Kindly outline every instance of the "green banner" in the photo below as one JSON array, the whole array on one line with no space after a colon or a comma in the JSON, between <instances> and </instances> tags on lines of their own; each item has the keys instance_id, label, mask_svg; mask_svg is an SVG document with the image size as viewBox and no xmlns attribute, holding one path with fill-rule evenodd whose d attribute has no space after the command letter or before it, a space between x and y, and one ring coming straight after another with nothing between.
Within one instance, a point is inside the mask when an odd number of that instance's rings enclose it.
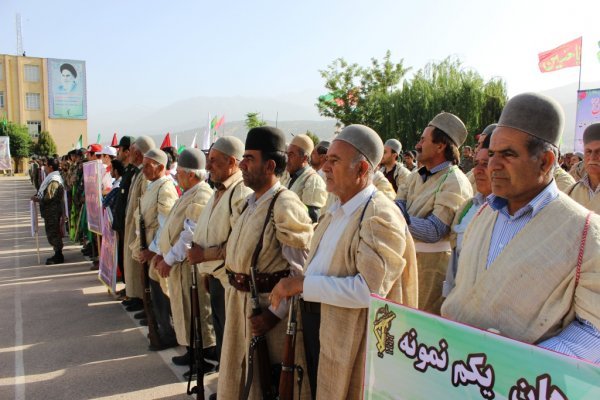
<instances>
[{"instance_id":1,"label":"green banner","mask_svg":"<svg viewBox=\"0 0 600 400\"><path fill-rule=\"evenodd\" d=\"M507 338L387 301L374 295L371 299L368 330L364 390L364 399L437 399L452 400L483 399L536 400L565 400L600 399L600 366Z\"/></svg>"}]
</instances>

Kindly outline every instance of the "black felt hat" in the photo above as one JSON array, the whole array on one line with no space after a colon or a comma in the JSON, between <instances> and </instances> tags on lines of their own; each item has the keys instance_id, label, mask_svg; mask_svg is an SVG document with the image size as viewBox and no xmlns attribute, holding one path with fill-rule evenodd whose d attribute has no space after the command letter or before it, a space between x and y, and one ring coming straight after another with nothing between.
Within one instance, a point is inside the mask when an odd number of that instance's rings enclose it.
<instances>
[{"instance_id":1,"label":"black felt hat","mask_svg":"<svg viewBox=\"0 0 600 400\"><path fill-rule=\"evenodd\" d=\"M265 126L253 128L247 134L245 145L245 150L257 150L267 152L286 152L285 136L282 130L274 127Z\"/></svg>"}]
</instances>

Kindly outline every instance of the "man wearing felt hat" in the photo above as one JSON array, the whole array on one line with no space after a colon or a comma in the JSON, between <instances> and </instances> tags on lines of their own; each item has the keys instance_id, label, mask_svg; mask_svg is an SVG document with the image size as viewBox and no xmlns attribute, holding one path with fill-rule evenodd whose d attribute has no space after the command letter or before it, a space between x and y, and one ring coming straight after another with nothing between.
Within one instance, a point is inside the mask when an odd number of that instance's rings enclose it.
<instances>
[{"instance_id":1,"label":"man wearing felt hat","mask_svg":"<svg viewBox=\"0 0 600 400\"><path fill-rule=\"evenodd\" d=\"M309 164L310 155L314 148L314 143L308 135L302 134L295 135L287 150L287 162L286 169L290 176L282 184L295 193L307 207L309 215L314 224L316 223L320 215L321 209L324 206L327 199L327 194L324 181Z\"/></svg>"},{"instance_id":2,"label":"man wearing felt hat","mask_svg":"<svg viewBox=\"0 0 600 400\"><path fill-rule=\"evenodd\" d=\"M126 287L126 294L128 298L122 302L128 312L139 311L143 309L143 304L142 300L143 294L142 277L142 266L137 259L132 258L132 251L130 246L137 236L136 231L135 211L138 207L138 201L144 194L148 185L148 181L142 172L144 154L156 147L154 142L149 136L140 136L133 143L130 148L130 163L136 168L127 193L125 193L126 187L126 182L122 182L124 186L122 188L121 196L127 195L126 210L122 227L124 231L124 253L123 257ZM122 225L118 225L118 228L113 228L118 232ZM116 218L114 223L119 222L120 218Z\"/></svg>"},{"instance_id":3,"label":"man wearing felt hat","mask_svg":"<svg viewBox=\"0 0 600 400\"><path fill-rule=\"evenodd\" d=\"M406 184L399 188L396 202L405 216L411 233L415 241L419 274L419 309L439 315L441 305L443 300L442 289L448 264L451 254L451 246L449 240L450 228L459 207L468 199L472 197L472 186L462 171L458 168L459 158L459 148L467 137L467 131L462 121L452 113L442 112L433 118L424 130L416 147L420 169L408 177Z\"/></svg>"},{"instance_id":4,"label":"man wearing felt hat","mask_svg":"<svg viewBox=\"0 0 600 400\"><path fill-rule=\"evenodd\" d=\"M372 177L383 154L383 143L375 131L365 125L349 125L342 130L331 143L324 166L327 189L338 198L324 215L316 229L305 269L305 275L282 279L273 290L271 300L274 308L284 299L302 292L303 298L300 303L309 379L313 396L320 399L362 399L363 368L370 292L415 308L417 304L417 271L414 244L403 217L393 202L373 186Z\"/></svg>"},{"instance_id":5,"label":"man wearing felt hat","mask_svg":"<svg viewBox=\"0 0 600 400\"><path fill-rule=\"evenodd\" d=\"M216 337L216 359L220 359L226 317L225 312L225 287L229 285L224 266L225 250L232 228L240 214L246 198L253 191L244 184L239 164L244 153L244 143L236 137L230 136L219 137L210 149L207 160L206 168L210 174L215 190L208 202L194 223L193 236L194 247L188 250L188 258L191 263L197 264L198 272L207 275L213 326ZM187 361L184 358L172 360L176 363Z\"/></svg>"},{"instance_id":6,"label":"man wearing felt hat","mask_svg":"<svg viewBox=\"0 0 600 400\"><path fill-rule=\"evenodd\" d=\"M410 173L408 169L402 165L400 157L402 153L402 143L398 140L393 138L387 140L384 145L384 151L380 166L381 164L380 170L385 176L392 186L395 193L397 192L399 187L404 184L404 182Z\"/></svg>"},{"instance_id":7,"label":"man wearing felt hat","mask_svg":"<svg viewBox=\"0 0 600 400\"><path fill-rule=\"evenodd\" d=\"M170 319L170 303L168 297L168 286L166 278L160 275L154 266L157 260L156 254L160 253L159 242L161 230L166 228L166 222L170 211L178 198L178 194L172 182L166 175L167 155L161 150L154 148L144 154L142 172L148 183L146 189L139 202L134 215L134 220L136 227L136 238L129 246L132 253L132 257L141 263L148 263L150 267L149 271L151 295L158 328L158 334L161 343L157 349L151 345L149 350L160 350L178 345ZM140 228L140 215L143 219L145 226L145 238L148 248L141 251ZM137 279L141 281L141 274Z\"/></svg>"},{"instance_id":8,"label":"man wearing felt hat","mask_svg":"<svg viewBox=\"0 0 600 400\"><path fill-rule=\"evenodd\" d=\"M190 296L191 276L191 264L187 258L187 251L191 246L193 231L199 215L205 207L214 192L205 180L206 159L201 150L193 148L184 150L179 156L178 163L176 168L177 180L184 193L174 204L161 227L153 267L167 283L174 328L179 345L190 346L191 300ZM204 311L201 326L203 330L202 335L205 349L215 346L215 341L210 312L210 306L207 292L201 284L199 288L200 305Z\"/></svg>"},{"instance_id":9,"label":"man wearing felt hat","mask_svg":"<svg viewBox=\"0 0 600 400\"><path fill-rule=\"evenodd\" d=\"M322 170L323 165L326 159L326 154L328 149L330 145L330 141L320 141L314 148L310 155L310 164L313 169L324 179L324 174Z\"/></svg>"},{"instance_id":10,"label":"man wearing felt hat","mask_svg":"<svg viewBox=\"0 0 600 400\"><path fill-rule=\"evenodd\" d=\"M503 110L490 142L488 170L492 185L492 193L470 224L464 237L456 281L456 286L442 306L442 316L480 328L498 330L501 335L595 362L600 362L600 234L600 217L592 213L558 190L553 176L563 125L563 111L556 101L546 96L533 93L524 93L510 99Z\"/></svg>"},{"instance_id":11,"label":"man wearing felt hat","mask_svg":"<svg viewBox=\"0 0 600 400\"><path fill-rule=\"evenodd\" d=\"M583 134L584 152L583 151L584 174L581 180L568 188L565 192L572 198L583 206L596 213L600 213L600 196L598 196L600 180L600 122L587 126Z\"/></svg>"},{"instance_id":12,"label":"man wearing felt hat","mask_svg":"<svg viewBox=\"0 0 600 400\"><path fill-rule=\"evenodd\" d=\"M226 248L225 267L229 283L226 289L226 320L218 386L218 397L224 399L239 399L246 379L249 345L253 336L265 335L271 364L280 364L283 356L287 316L289 308L285 301L277 307L269 306L268 295L278 280L287 275L301 275L313 232L313 225L304 205L295 193L280 184L279 177L286 168L286 150L284 133L278 128L265 126L251 129L247 135L243 157L240 163L244 184L255 191L247 197L243 211L233 226ZM252 310L249 291L251 269L254 265L261 279L257 281L257 289L262 310L261 315L251 316ZM250 398L261 399L261 388L258 368L254 365ZM305 368L302 347L302 334L298 333L296 362ZM302 395L308 397L308 383L304 379ZM262 239L262 249L254 256L257 245Z\"/></svg>"}]
</instances>

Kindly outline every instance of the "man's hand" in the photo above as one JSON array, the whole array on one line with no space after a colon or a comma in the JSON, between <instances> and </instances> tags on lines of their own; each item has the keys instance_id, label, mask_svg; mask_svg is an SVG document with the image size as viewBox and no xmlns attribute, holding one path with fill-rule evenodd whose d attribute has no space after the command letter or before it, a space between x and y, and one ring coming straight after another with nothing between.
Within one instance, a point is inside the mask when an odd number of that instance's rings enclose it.
<instances>
[{"instance_id":1,"label":"man's hand","mask_svg":"<svg viewBox=\"0 0 600 400\"><path fill-rule=\"evenodd\" d=\"M161 277L166 278L170 275L170 272L172 267L168 264L162 258L162 256L158 256L156 257L161 257L161 260L156 262L155 267Z\"/></svg>"},{"instance_id":2,"label":"man's hand","mask_svg":"<svg viewBox=\"0 0 600 400\"><path fill-rule=\"evenodd\" d=\"M260 315L254 316L249 317L252 332L253 336L260 336L264 335L272 329L280 320L277 316L267 309L265 309Z\"/></svg>"},{"instance_id":3,"label":"man's hand","mask_svg":"<svg viewBox=\"0 0 600 400\"><path fill-rule=\"evenodd\" d=\"M269 296L269 299L273 308L277 309L282 299L286 299L295 295L299 294L303 292L303 286L304 276L297 276L293 277L282 278L276 285Z\"/></svg>"},{"instance_id":4,"label":"man's hand","mask_svg":"<svg viewBox=\"0 0 600 400\"><path fill-rule=\"evenodd\" d=\"M157 254L147 249L145 250L140 251L140 257L139 255L140 261L140 262L145 263L149 263L156 255Z\"/></svg>"},{"instance_id":5,"label":"man's hand","mask_svg":"<svg viewBox=\"0 0 600 400\"><path fill-rule=\"evenodd\" d=\"M194 245L194 246L187 250L187 255L188 259L191 264L195 264L200 263L205 261L204 256L204 249L200 246L198 245Z\"/></svg>"}]
</instances>

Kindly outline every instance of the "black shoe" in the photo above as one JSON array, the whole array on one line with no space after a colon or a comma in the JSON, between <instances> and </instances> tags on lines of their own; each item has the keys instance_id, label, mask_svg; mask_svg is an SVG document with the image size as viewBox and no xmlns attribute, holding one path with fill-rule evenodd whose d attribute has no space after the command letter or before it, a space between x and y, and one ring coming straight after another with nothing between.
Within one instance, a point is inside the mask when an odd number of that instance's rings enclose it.
<instances>
[{"instance_id":1,"label":"black shoe","mask_svg":"<svg viewBox=\"0 0 600 400\"><path fill-rule=\"evenodd\" d=\"M217 400L217 393L214 393L209 396L209 400Z\"/></svg>"},{"instance_id":2,"label":"black shoe","mask_svg":"<svg viewBox=\"0 0 600 400\"><path fill-rule=\"evenodd\" d=\"M131 306L137 304L142 304L143 306L143 302L141 299L131 297L133 298L130 298L121 302L122 305L126 307Z\"/></svg>"},{"instance_id":3,"label":"black shoe","mask_svg":"<svg viewBox=\"0 0 600 400\"><path fill-rule=\"evenodd\" d=\"M205 360L210 361L218 362L219 361L217 355L216 346L212 346L203 350L203 356Z\"/></svg>"},{"instance_id":4,"label":"black shoe","mask_svg":"<svg viewBox=\"0 0 600 400\"><path fill-rule=\"evenodd\" d=\"M148 350L153 351L160 351L178 346L178 343L175 341L172 342L164 344L162 343L157 346L155 346L151 344L148 346Z\"/></svg>"},{"instance_id":5,"label":"black shoe","mask_svg":"<svg viewBox=\"0 0 600 400\"><path fill-rule=\"evenodd\" d=\"M147 319L143 319L139 320L140 327L141 326L148 326L148 322Z\"/></svg>"},{"instance_id":6,"label":"black shoe","mask_svg":"<svg viewBox=\"0 0 600 400\"><path fill-rule=\"evenodd\" d=\"M204 361L202 363L202 372L206 375L217 372L216 371L216 369L215 365ZM184 379L189 379L190 375L191 372L192 376L192 380L197 378L196 370L195 366L192 370L188 370L183 376Z\"/></svg>"},{"instance_id":7,"label":"black shoe","mask_svg":"<svg viewBox=\"0 0 600 400\"><path fill-rule=\"evenodd\" d=\"M133 315L134 319L138 319L139 320L144 319L146 318L146 314L145 311L140 311Z\"/></svg>"},{"instance_id":8,"label":"black shoe","mask_svg":"<svg viewBox=\"0 0 600 400\"><path fill-rule=\"evenodd\" d=\"M126 307L126 311L131 312L141 311L144 308L143 303L136 303Z\"/></svg>"},{"instance_id":9,"label":"black shoe","mask_svg":"<svg viewBox=\"0 0 600 400\"><path fill-rule=\"evenodd\" d=\"M64 257L62 253L57 253L55 252L54 256L47 259L45 264L47 265L51 265L60 264L64 263Z\"/></svg>"},{"instance_id":10,"label":"black shoe","mask_svg":"<svg viewBox=\"0 0 600 400\"><path fill-rule=\"evenodd\" d=\"M188 366L190 362L190 358L191 356L189 351L187 351L184 355L172 357L172 361L174 365L181 366Z\"/></svg>"}]
</instances>

